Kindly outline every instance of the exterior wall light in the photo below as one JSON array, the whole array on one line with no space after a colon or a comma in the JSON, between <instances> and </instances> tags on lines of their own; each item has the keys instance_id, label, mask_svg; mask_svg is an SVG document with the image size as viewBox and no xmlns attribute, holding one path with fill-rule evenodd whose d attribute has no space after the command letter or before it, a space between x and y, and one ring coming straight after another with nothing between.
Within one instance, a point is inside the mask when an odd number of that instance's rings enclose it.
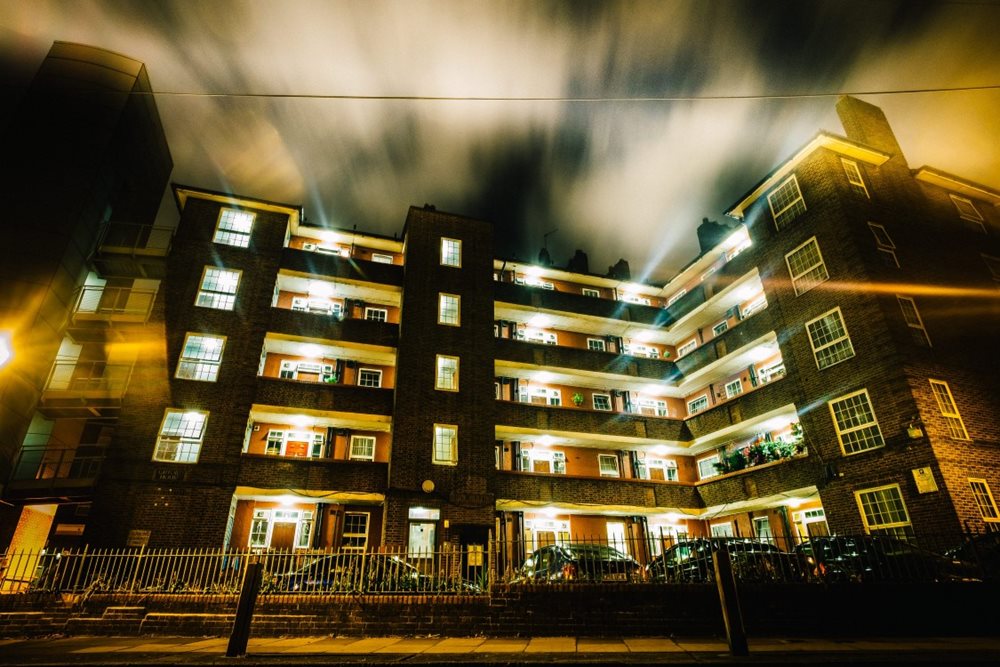
<instances>
[{"instance_id":1,"label":"exterior wall light","mask_svg":"<svg viewBox=\"0 0 1000 667\"><path fill-rule=\"evenodd\" d=\"M2 368L8 364L14 356L11 332L6 330L0 330L0 368Z\"/></svg>"}]
</instances>

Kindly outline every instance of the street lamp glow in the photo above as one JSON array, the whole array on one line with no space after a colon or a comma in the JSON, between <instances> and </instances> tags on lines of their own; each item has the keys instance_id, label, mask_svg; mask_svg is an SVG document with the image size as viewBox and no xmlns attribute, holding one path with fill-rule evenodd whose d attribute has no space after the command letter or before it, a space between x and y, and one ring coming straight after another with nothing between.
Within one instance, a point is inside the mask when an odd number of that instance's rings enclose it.
<instances>
[{"instance_id":1,"label":"street lamp glow","mask_svg":"<svg viewBox=\"0 0 1000 667\"><path fill-rule=\"evenodd\" d=\"M4 367L13 357L13 349L11 335L10 331L0 331L0 368Z\"/></svg>"}]
</instances>

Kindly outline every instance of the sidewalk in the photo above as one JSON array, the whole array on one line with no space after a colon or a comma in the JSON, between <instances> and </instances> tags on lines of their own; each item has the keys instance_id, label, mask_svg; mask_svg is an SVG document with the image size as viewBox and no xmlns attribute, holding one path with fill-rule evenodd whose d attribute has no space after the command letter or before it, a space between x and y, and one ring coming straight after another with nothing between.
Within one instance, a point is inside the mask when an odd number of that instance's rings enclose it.
<instances>
[{"instance_id":1,"label":"sidewalk","mask_svg":"<svg viewBox=\"0 0 1000 667\"><path fill-rule=\"evenodd\" d=\"M803 664L807 663L896 664L913 662L983 664L1000 662L1000 638L828 639L795 639L767 638L750 640L750 658L732 658L724 641L718 639L537 637L533 638L411 638L389 637L359 638L305 637L250 639L247 658L235 660L240 665L271 664L315 664L344 663L365 664L414 663L423 665L468 662L486 664L660 664L753 663ZM232 664L234 660L225 658L227 638L151 637L140 638L72 637L22 640L0 639L0 665Z\"/></svg>"}]
</instances>

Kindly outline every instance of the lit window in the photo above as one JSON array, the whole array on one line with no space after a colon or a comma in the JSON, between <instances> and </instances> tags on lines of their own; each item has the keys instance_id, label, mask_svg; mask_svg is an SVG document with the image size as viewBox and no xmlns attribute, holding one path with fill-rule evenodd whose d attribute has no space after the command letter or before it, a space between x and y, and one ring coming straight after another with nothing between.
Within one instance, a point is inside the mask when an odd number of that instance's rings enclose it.
<instances>
[{"instance_id":1,"label":"lit window","mask_svg":"<svg viewBox=\"0 0 1000 667\"><path fill-rule=\"evenodd\" d=\"M692 339L682 344L682 345L677 348L678 357L682 357L689 353L697 348L698 344L697 339Z\"/></svg>"},{"instance_id":2,"label":"lit window","mask_svg":"<svg viewBox=\"0 0 1000 667\"><path fill-rule=\"evenodd\" d=\"M369 526L369 513L365 512L345 512L341 543L341 549L345 551L360 552L364 552L367 546L367 542Z\"/></svg>"},{"instance_id":3,"label":"lit window","mask_svg":"<svg viewBox=\"0 0 1000 667\"><path fill-rule=\"evenodd\" d=\"M974 479L970 478L969 483L978 508L982 517L985 522L1000 522L1000 514L988 483L985 479Z\"/></svg>"},{"instance_id":4,"label":"lit window","mask_svg":"<svg viewBox=\"0 0 1000 667\"><path fill-rule=\"evenodd\" d=\"M709 400L707 395L702 395L695 399L688 402L688 412L692 415L704 410L708 408L709 404Z\"/></svg>"},{"instance_id":5,"label":"lit window","mask_svg":"<svg viewBox=\"0 0 1000 667\"><path fill-rule=\"evenodd\" d=\"M216 381L221 361L226 338L222 336L186 333L175 375L178 379L196 380L212 382Z\"/></svg>"},{"instance_id":6,"label":"lit window","mask_svg":"<svg viewBox=\"0 0 1000 667\"><path fill-rule=\"evenodd\" d=\"M394 264L394 258L390 255L383 254L377 253L372 253L372 261L376 263L390 264Z\"/></svg>"},{"instance_id":7,"label":"lit window","mask_svg":"<svg viewBox=\"0 0 1000 667\"><path fill-rule=\"evenodd\" d=\"M600 291L596 289L586 288L582 288L582 294L585 296L599 298L600 296Z\"/></svg>"},{"instance_id":8,"label":"lit window","mask_svg":"<svg viewBox=\"0 0 1000 667\"><path fill-rule=\"evenodd\" d=\"M785 257L793 286L796 295L801 295L829 278L816 238L813 237L790 252Z\"/></svg>"},{"instance_id":9,"label":"lit window","mask_svg":"<svg viewBox=\"0 0 1000 667\"><path fill-rule=\"evenodd\" d=\"M966 430L962 419L958 411L949 387L948 383L943 381L931 379L929 381L939 409L947 424L950 437L957 439L966 440L970 439Z\"/></svg>"},{"instance_id":10,"label":"lit window","mask_svg":"<svg viewBox=\"0 0 1000 667\"><path fill-rule=\"evenodd\" d=\"M599 462L599 470L601 476L616 477L620 477L618 457L614 455L598 454Z\"/></svg>"},{"instance_id":11,"label":"lit window","mask_svg":"<svg viewBox=\"0 0 1000 667\"><path fill-rule=\"evenodd\" d=\"M606 351L606 341L602 339L588 338L587 341L587 346L588 350L595 351Z\"/></svg>"},{"instance_id":12,"label":"lit window","mask_svg":"<svg viewBox=\"0 0 1000 667\"><path fill-rule=\"evenodd\" d=\"M877 250L884 264L892 268L899 268L899 264L898 259L895 253L895 245L885 228L880 224L868 222L869 227L875 237Z\"/></svg>"},{"instance_id":13,"label":"lit window","mask_svg":"<svg viewBox=\"0 0 1000 667\"><path fill-rule=\"evenodd\" d=\"M439 324L454 326L460 326L460 296L446 293L439 293L438 320Z\"/></svg>"},{"instance_id":14,"label":"lit window","mask_svg":"<svg viewBox=\"0 0 1000 667\"><path fill-rule=\"evenodd\" d=\"M847 179L853 190L859 194L863 194L866 198L870 198L861 173L857 163L853 161L841 158L842 163Z\"/></svg>"},{"instance_id":15,"label":"lit window","mask_svg":"<svg viewBox=\"0 0 1000 667\"><path fill-rule=\"evenodd\" d=\"M729 328L728 321L724 320L713 327L713 335L718 336L726 332Z\"/></svg>"},{"instance_id":16,"label":"lit window","mask_svg":"<svg viewBox=\"0 0 1000 667\"><path fill-rule=\"evenodd\" d=\"M195 302L195 306L226 310L233 310L238 287L241 276L241 271L223 269L206 266L204 269L199 291Z\"/></svg>"},{"instance_id":17,"label":"lit window","mask_svg":"<svg viewBox=\"0 0 1000 667\"><path fill-rule=\"evenodd\" d=\"M160 427L159 434L154 451L153 460L158 461L180 463L196 463L199 455L208 413L201 411L188 411L172 409L167 409Z\"/></svg>"},{"instance_id":18,"label":"lit window","mask_svg":"<svg viewBox=\"0 0 1000 667\"><path fill-rule=\"evenodd\" d=\"M375 369L360 369L358 375L358 386L376 388L381 387L382 371Z\"/></svg>"},{"instance_id":19,"label":"lit window","mask_svg":"<svg viewBox=\"0 0 1000 667\"><path fill-rule=\"evenodd\" d=\"M911 332L914 342L922 346L930 347L931 343L914 299L904 296L896 295L905 321Z\"/></svg>"},{"instance_id":20,"label":"lit window","mask_svg":"<svg viewBox=\"0 0 1000 667\"><path fill-rule=\"evenodd\" d=\"M665 417L669 416L666 401L656 399L640 398L633 403L633 411L637 411L640 414L651 416Z\"/></svg>"},{"instance_id":21,"label":"lit window","mask_svg":"<svg viewBox=\"0 0 1000 667\"><path fill-rule=\"evenodd\" d=\"M741 309L740 316L741 319L745 319L768 305L765 294L761 293Z\"/></svg>"},{"instance_id":22,"label":"lit window","mask_svg":"<svg viewBox=\"0 0 1000 667\"><path fill-rule=\"evenodd\" d=\"M950 197L954 204L961 218L978 223L982 228L983 216L976 208L971 200L951 194ZM985 228L982 229L985 233Z\"/></svg>"},{"instance_id":23,"label":"lit window","mask_svg":"<svg viewBox=\"0 0 1000 667\"><path fill-rule=\"evenodd\" d=\"M687 289L683 289L671 296L667 303L668 307L676 302L681 298L687 293Z\"/></svg>"},{"instance_id":24,"label":"lit window","mask_svg":"<svg viewBox=\"0 0 1000 667\"><path fill-rule=\"evenodd\" d=\"M434 424L434 433L433 464L452 465L457 464L457 435L458 427L454 425L450 425Z\"/></svg>"},{"instance_id":25,"label":"lit window","mask_svg":"<svg viewBox=\"0 0 1000 667\"><path fill-rule=\"evenodd\" d=\"M743 388L741 380L737 379L725 384L725 391L727 398L733 398L743 393Z\"/></svg>"},{"instance_id":26,"label":"lit window","mask_svg":"<svg viewBox=\"0 0 1000 667\"><path fill-rule=\"evenodd\" d=\"M364 319L379 322L387 322L387 309L379 308L365 307Z\"/></svg>"},{"instance_id":27,"label":"lit window","mask_svg":"<svg viewBox=\"0 0 1000 667\"><path fill-rule=\"evenodd\" d=\"M855 353L843 320L842 313L838 307L806 323L806 328L817 366L821 370L853 357Z\"/></svg>"},{"instance_id":28,"label":"lit window","mask_svg":"<svg viewBox=\"0 0 1000 667\"><path fill-rule=\"evenodd\" d=\"M884 442L872 408L867 390L862 390L830 401L828 404L841 447L846 456L884 446Z\"/></svg>"},{"instance_id":29,"label":"lit window","mask_svg":"<svg viewBox=\"0 0 1000 667\"><path fill-rule=\"evenodd\" d=\"M440 390L453 391L458 391L459 387L459 358L455 357L440 355L436 355L436 375L435 388Z\"/></svg>"},{"instance_id":30,"label":"lit window","mask_svg":"<svg viewBox=\"0 0 1000 667\"><path fill-rule=\"evenodd\" d=\"M602 411L610 411L612 407L610 395L606 394L599 394L595 393L592 397L594 409Z\"/></svg>"},{"instance_id":31,"label":"lit window","mask_svg":"<svg viewBox=\"0 0 1000 667\"><path fill-rule=\"evenodd\" d=\"M255 213L233 209L225 208L221 210L212 242L243 248L248 247L252 228L255 218Z\"/></svg>"},{"instance_id":32,"label":"lit window","mask_svg":"<svg viewBox=\"0 0 1000 667\"><path fill-rule=\"evenodd\" d=\"M710 531L711 537L717 538L722 537L732 537L735 535L732 522L722 522L724 523L710 524Z\"/></svg>"},{"instance_id":33,"label":"lit window","mask_svg":"<svg viewBox=\"0 0 1000 667\"><path fill-rule=\"evenodd\" d=\"M994 281L1000 282L1000 258L982 254L981 256L989 271Z\"/></svg>"},{"instance_id":34,"label":"lit window","mask_svg":"<svg viewBox=\"0 0 1000 667\"><path fill-rule=\"evenodd\" d=\"M440 260L440 264L445 266L456 267L461 267L461 241L455 239L441 238Z\"/></svg>"},{"instance_id":35,"label":"lit window","mask_svg":"<svg viewBox=\"0 0 1000 667\"><path fill-rule=\"evenodd\" d=\"M676 461L651 458L637 460L637 474L640 479L671 481L678 481L678 470Z\"/></svg>"},{"instance_id":36,"label":"lit window","mask_svg":"<svg viewBox=\"0 0 1000 667\"><path fill-rule=\"evenodd\" d=\"M376 439L372 436L364 436L352 435L350 441L349 459L354 460L374 461Z\"/></svg>"},{"instance_id":37,"label":"lit window","mask_svg":"<svg viewBox=\"0 0 1000 667\"><path fill-rule=\"evenodd\" d=\"M699 479L704 479L719 475L719 472L715 465L720 463L720 456L717 454L697 460Z\"/></svg>"},{"instance_id":38,"label":"lit window","mask_svg":"<svg viewBox=\"0 0 1000 667\"><path fill-rule=\"evenodd\" d=\"M904 539L912 537L912 531L906 507L898 484L894 484L855 492L866 531L871 534L881 534Z\"/></svg>"},{"instance_id":39,"label":"lit window","mask_svg":"<svg viewBox=\"0 0 1000 667\"><path fill-rule=\"evenodd\" d=\"M806 207L794 173L784 181L768 195L768 201L776 227L779 231L800 214L806 211Z\"/></svg>"},{"instance_id":40,"label":"lit window","mask_svg":"<svg viewBox=\"0 0 1000 667\"><path fill-rule=\"evenodd\" d=\"M267 547L268 543L270 510L255 510L253 515L248 543L250 547Z\"/></svg>"}]
</instances>

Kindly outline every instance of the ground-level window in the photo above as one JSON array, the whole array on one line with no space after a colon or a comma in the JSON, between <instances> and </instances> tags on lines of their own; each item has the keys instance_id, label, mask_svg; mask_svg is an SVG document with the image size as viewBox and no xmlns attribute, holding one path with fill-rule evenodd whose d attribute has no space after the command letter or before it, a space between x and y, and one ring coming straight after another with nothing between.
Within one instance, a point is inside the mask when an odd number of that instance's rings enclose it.
<instances>
[{"instance_id":1,"label":"ground-level window","mask_svg":"<svg viewBox=\"0 0 1000 667\"><path fill-rule=\"evenodd\" d=\"M345 512L344 517L341 545L341 549L345 551L352 551L363 552L367 546L369 524L370 514L366 512Z\"/></svg>"},{"instance_id":2,"label":"ground-level window","mask_svg":"<svg viewBox=\"0 0 1000 667\"><path fill-rule=\"evenodd\" d=\"M196 463L200 452L208 413L203 411L189 411L173 409L166 409L153 454L153 460L158 461L178 463Z\"/></svg>"},{"instance_id":3,"label":"ground-level window","mask_svg":"<svg viewBox=\"0 0 1000 667\"><path fill-rule=\"evenodd\" d=\"M768 540L772 538L773 534L771 530L770 522L768 517L755 517L753 520L754 533L758 540Z\"/></svg>"},{"instance_id":4,"label":"ground-level window","mask_svg":"<svg viewBox=\"0 0 1000 667\"><path fill-rule=\"evenodd\" d=\"M735 535L732 522L711 524L710 528L712 537L732 537Z\"/></svg>"},{"instance_id":5,"label":"ground-level window","mask_svg":"<svg viewBox=\"0 0 1000 667\"><path fill-rule=\"evenodd\" d=\"M618 456L612 455L601 454L598 456L599 462L600 476L618 477L620 476L618 460Z\"/></svg>"},{"instance_id":6,"label":"ground-level window","mask_svg":"<svg viewBox=\"0 0 1000 667\"><path fill-rule=\"evenodd\" d=\"M250 547L279 549L300 549L309 548L311 544L313 521L313 511L277 509L271 510L264 509L254 511L248 544Z\"/></svg>"},{"instance_id":7,"label":"ground-level window","mask_svg":"<svg viewBox=\"0 0 1000 667\"><path fill-rule=\"evenodd\" d=\"M699 479L704 479L716 476L720 473L719 472L715 464L720 463L720 456L717 454L697 460Z\"/></svg>"},{"instance_id":8,"label":"ground-level window","mask_svg":"<svg viewBox=\"0 0 1000 667\"><path fill-rule=\"evenodd\" d=\"M898 483L854 492L856 496L866 531L871 534L883 534L901 538L913 537L912 529L904 501Z\"/></svg>"},{"instance_id":9,"label":"ground-level window","mask_svg":"<svg viewBox=\"0 0 1000 667\"><path fill-rule=\"evenodd\" d=\"M970 478L969 483L978 508L982 517L985 522L997 524L1000 520L1000 514L988 483L985 479L978 479Z\"/></svg>"},{"instance_id":10,"label":"ground-level window","mask_svg":"<svg viewBox=\"0 0 1000 667\"><path fill-rule=\"evenodd\" d=\"M844 455L853 454L884 446L884 442L870 400L867 390L864 389L827 402Z\"/></svg>"}]
</instances>

